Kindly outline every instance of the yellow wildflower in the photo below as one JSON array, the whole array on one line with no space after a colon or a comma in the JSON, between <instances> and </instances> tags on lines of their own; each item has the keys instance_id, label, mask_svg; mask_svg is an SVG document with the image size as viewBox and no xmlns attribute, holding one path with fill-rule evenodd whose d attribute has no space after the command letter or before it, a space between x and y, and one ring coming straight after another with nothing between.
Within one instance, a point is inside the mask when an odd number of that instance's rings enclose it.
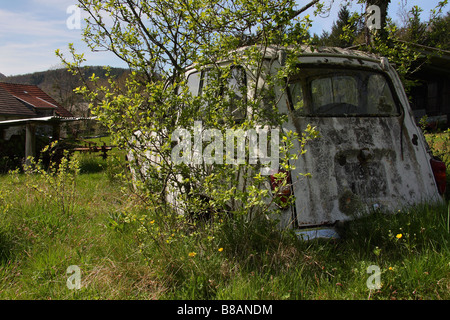
<instances>
[{"instance_id":1,"label":"yellow wildflower","mask_svg":"<svg viewBox=\"0 0 450 320\"><path fill-rule=\"evenodd\" d=\"M400 233L401 234L397 234L396 237L398 239L402 238L402 234Z\"/></svg>"},{"instance_id":2,"label":"yellow wildflower","mask_svg":"<svg viewBox=\"0 0 450 320\"><path fill-rule=\"evenodd\" d=\"M190 252L189 255L189 257L193 257L197 254L194 252Z\"/></svg>"},{"instance_id":3,"label":"yellow wildflower","mask_svg":"<svg viewBox=\"0 0 450 320\"><path fill-rule=\"evenodd\" d=\"M218 251L221 252L223 251L223 248L219 248Z\"/></svg>"}]
</instances>

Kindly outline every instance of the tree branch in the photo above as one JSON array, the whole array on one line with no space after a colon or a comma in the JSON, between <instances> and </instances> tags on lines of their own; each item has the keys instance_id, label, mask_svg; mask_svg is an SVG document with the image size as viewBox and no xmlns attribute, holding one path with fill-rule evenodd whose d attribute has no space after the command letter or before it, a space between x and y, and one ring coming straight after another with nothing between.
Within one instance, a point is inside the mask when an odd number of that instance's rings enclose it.
<instances>
[{"instance_id":1,"label":"tree branch","mask_svg":"<svg viewBox=\"0 0 450 320\"><path fill-rule=\"evenodd\" d=\"M292 14L289 19L290 20L294 19L296 17L311 7L319 2L321 0L314 0L312 1L298 10L292 13Z\"/></svg>"},{"instance_id":2,"label":"tree branch","mask_svg":"<svg viewBox=\"0 0 450 320\"><path fill-rule=\"evenodd\" d=\"M150 40L152 42L163 51L168 57L174 67L177 71L178 72L182 72L182 68L179 66L178 62L172 54L164 44L159 41L153 36L152 36L148 30L145 26L141 18L134 8L135 4L130 0L126 0L127 3L136 20L140 27L140 28Z\"/></svg>"}]
</instances>

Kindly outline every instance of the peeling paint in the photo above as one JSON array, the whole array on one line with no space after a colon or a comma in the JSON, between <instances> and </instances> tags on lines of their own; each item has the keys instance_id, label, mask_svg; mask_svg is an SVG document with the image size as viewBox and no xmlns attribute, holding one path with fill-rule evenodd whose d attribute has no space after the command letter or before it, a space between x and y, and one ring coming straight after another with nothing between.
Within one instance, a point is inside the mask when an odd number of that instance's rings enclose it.
<instances>
[{"instance_id":1,"label":"peeling paint","mask_svg":"<svg viewBox=\"0 0 450 320\"><path fill-rule=\"evenodd\" d=\"M292 109L287 111L291 117L285 128L303 132L308 124L317 128L321 136L306 145L307 153L296 164L296 172L292 173L299 226L309 226L351 219L375 209L392 210L401 206L415 203L428 199L438 199L436 187L432 180L432 173L427 163L430 157L419 137L421 133L414 122L400 81L391 68L387 68L388 72L381 72L381 65L360 57L356 59L340 58L336 55L335 59L327 55L327 65L333 64L345 77L345 67L352 70L349 74L358 78L356 71L361 67L361 72L367 72L369 66L385 78L392 96L390 101L395 101L396 110L384 103L379 102L378 115L374 114L331 114L318 115L305 113L299 114ZM326 79L329 74L334 74L330 68L327 74L323 72L315 76L313 71L305 71L293 81L301 81L303 90L310 87L315 79ZM295 177L304 172L310 173L312 178L305 181L295 181ZM374 95L372 99L379 99L381 95L388 95L388 88L379 91L380 95ZM318 58L312 68L320 68L319 63L325 64L325 60ZM308 92L303 103L307 107ZM312 105L311 92L308 103ZM302 79L309 75L311 79Z\"/></svg>"},{"instance_id":2,"label":"peeling paint","mask_svg":"<svg viewBox=\"0 0 450 320\"><path fill-rule=\"evenodd\" d=\"M354 217L358 217L358 216L363 209L364 207L362 202L359 196L352 191L348 189L345 189L341 194L338 201L339 201L339 210L348 216Z\"/></svg>"}]
</instances>

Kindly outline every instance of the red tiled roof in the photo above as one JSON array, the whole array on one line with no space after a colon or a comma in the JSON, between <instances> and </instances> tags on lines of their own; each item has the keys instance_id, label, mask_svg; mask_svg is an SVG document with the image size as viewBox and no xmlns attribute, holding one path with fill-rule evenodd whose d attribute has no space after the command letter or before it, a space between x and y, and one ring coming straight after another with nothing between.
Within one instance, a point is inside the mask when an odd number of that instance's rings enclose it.
<instances>
[{"instance_id":1,"label":"red tiled roof","mask_svg":"<svg viewBox=\"0 0 450 320\"><path fill-rule=\"evenodd\" d=\"M12 95L2 87L0 85L0 114L7 115L19 116L34 117L37 115L32 109L21 103Z\"/></svg>"},{"instance_id":2,"label":"red tiled roof","mask_svg":"<svg viewBox=\"0 0 450 320\"><path fill-rule=\"evenodd\" d=\"M73 115L67 110L61 106L52 98L38 87L34 85L19 84L0 82L0 86L7 91L17 99L37 109L55 109L56 115L64 117L73 117Z\"/></svg>"}]
</instances>

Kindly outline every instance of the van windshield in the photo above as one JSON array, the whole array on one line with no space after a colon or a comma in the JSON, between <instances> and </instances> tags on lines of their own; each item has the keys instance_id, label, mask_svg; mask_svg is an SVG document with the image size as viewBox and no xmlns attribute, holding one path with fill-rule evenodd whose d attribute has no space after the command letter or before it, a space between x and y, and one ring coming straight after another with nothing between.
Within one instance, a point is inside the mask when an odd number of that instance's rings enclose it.
<instances>
[{"instance_id":1,"label":"van windshield","mask_svg":"<svg viewBox=\"0 0 450 320\"><path fill-rule=\"evenodd\" d=\"M308 116L399 116L399 110L395 93L391 88L390 84L384 75L378 72L362 70L302 67L300 74L292 79L289 84L289 94L291 107L297 115Z\"/></svg>"}]
</instances>

